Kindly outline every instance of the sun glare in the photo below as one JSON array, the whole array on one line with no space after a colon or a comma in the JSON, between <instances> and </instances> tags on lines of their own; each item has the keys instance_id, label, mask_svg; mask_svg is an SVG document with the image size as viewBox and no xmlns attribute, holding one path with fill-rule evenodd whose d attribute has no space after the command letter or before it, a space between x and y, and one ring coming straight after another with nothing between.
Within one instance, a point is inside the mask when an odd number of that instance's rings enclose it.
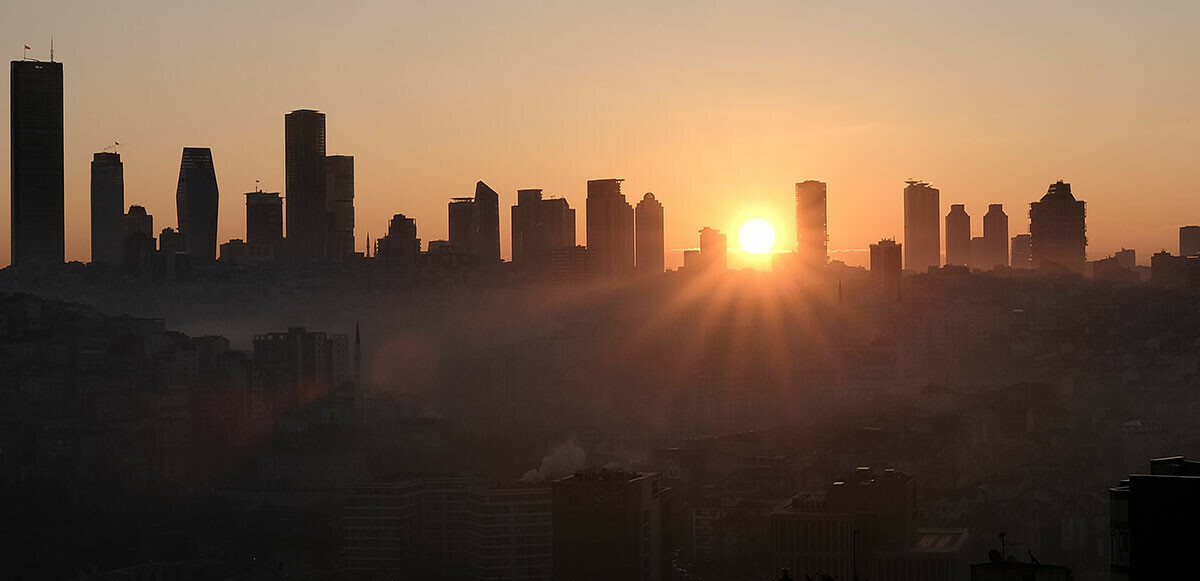
<instances>
[{"instance_id":1,"label":"sun glare","mask_svg":"<svg viewBox=\"0 0 1200 581\"><path fill-rule=\"evenodd\" d=\"M769 222L763 219L754 219L744 223L739 232L739 240L743 251L753 254L762 254L769 253L774 247L776 236L774 228Z\"/></svg>"}]
</instances>

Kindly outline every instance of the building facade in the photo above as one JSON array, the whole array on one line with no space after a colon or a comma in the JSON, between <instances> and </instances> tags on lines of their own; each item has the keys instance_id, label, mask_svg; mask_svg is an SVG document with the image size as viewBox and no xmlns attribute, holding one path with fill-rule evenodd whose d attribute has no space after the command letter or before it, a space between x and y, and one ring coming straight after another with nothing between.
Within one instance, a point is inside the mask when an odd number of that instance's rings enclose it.
<instances>
[{"instance_id":1,"label":"building facade","mask_svg":"<svg viewBox=\"0 0 1200 581\"><path fill-rule=\"evenodd\" d=\"M911 180L906 182L904 193L904 269L916 272L926 272L928 268L940 266L940 191L927 183Z\"/></svg>"},{"instance_id":2,"label":"building facade","mask_svg":"<svg viewBox=\"0 0 1200 581\"><path fill-rule=\"evenodd\" d=\"M123 165L119 153L101 152L94 154L91 169L90 195L91 201L91 236L92 262L118 265L122 262L124 237L123 226L125 205L124 200Z\"/></svg>"},{"instance_id":3,"label":"building facade","mask_svg":"<svg viewBox=\"0 0 1200 581\"><path fill-rule=\"evenodd\" d=\"M11 206L10 210L11 264L17 266L33 263L63 263L65 254L63 103L63 67L61 63L21 60L10 63L10 152L11 156L10 181Z\"/></svg>"},{"instance_id":4,"label":"building facade","mask_svg":"<svg viewBox=\"0 0 1200 581\"><path fill-rule=\"evenodd\" d=\"M285 168L286 234L289 252L294 258L307 259L324 257L329 227L327 214L326 161L326 114L314 110L302 109L293 111L285 115Z\"/></svg>"},{"instance_id":5,"label":"building facade","mask_svg":"<svg viewBox=\"0 0 1200 581\"><path fill-rule=\"evenodd\" d=\"M1029 269L1033 268L1031 245L1031 234L1019 234L1011 238L1011 266L1015 269Z\"/></svg>"},{"instance_id":6,"label":"building facade","mask_svg":"<svg viewBox=\"0 0 1200 581\"><path fill-rule=\"evenodd\" d=\"M1200 255L1200 226L1193 225L1180 227L1179 232L1179 255L1185 257L1189 256Z\"/></svg>"},{"instance_id":7,"label":"building facade","mask_svg":"<svg viewBox=\"0 0 1200 581\"><path fill-rule=\"evenodd\" d=\"M966 212L964 204L952 204L949 212L945 218L945 261L946 265L967 266L972 265L971 256L971 230L970 215Z\"/></svg>"},{"instance_id":8,"label":"building facade","mask_svg":"<svg viewBox=\"0 0 1200 581\"><path fill-rule=\"evenodd\" d=\"M827 196L827 187L824 182L813 180L795 183L795 201L797 244L796 249L802 267L807 270L823 268L828 261Z\"/></svg>"},{"instance_id":9,"label":"building facade","mask_svg":"<svg viewBox=\"0 0 1200 581\"><path fill-rule=\"evenodd\" d=\"M586 221L587 246L594 254L599 278L606 279L628 275L635 266L635 245L634 210L621 192L621 179L588 180L586 204L587 208Z\"/></svg>"},{"instance_id":10,"label":"building facade","mask_svg":"<svg viewBox=\"0 0 1200 581\"><path fill-rule=\"evenodd\" d=\"M1039 269L1052 265L1082 273L1086 260L1086 204L1072 196L1070 184L1060 180L1049 186L1048 191L1039 201L1030 204L1031 255L1033 267Z\"/></svg>"},{"instance_id":11,"label":"building facade","mask_svg":"<svg viewBox=\"0 0 1200 581\"><path fill-rule=\"evenodd\" d=\"M326 204L329 238L327 242L327 255L334 258L341 258L355 253L355 219L354 200L355 194L354 157L347 155L334 155L325 157L326 187Z\"/></svg>"},{"instance_id":12,"label":"building facade","mask_svg":"<svg viewBox=\"0 0 1200 581\"><path fill-rule=\"evenodd\" d=\"M870 245L870 274L873 293L877 299L887 302L901 302L902 266L902 245L894 241L884 239L875 244Z\"/></svg>"},{"instance_id":13,"label":"building facade","mask_svg":"<svg viewBox=\"0 0 1200 581\"><path fill-rule=\"evenodd\" d=\"M246 243L250 245L260 245L270 248L273 256L278 256L282 253L284 241L283 232L283 200L278 192L267 192L258 191L245 194L246 202Z\"/></svg>"},{"instance_id":14,"label":"building facade","mask_svg":"<svg viewBox=\"0 0 1200 581\"><path fill-rule=\"evenodd\" d=\"M528 273L542 273L549 270L551 251L560 248L573 248L576 243L576 221L575 212L564 198L543 199L542 189L523 189L517 191L518 203L512 206L511 215L512 262L520 271Z\"/></svg>"},{"instance_id":15,"label":"building facade","mask_svg":"<svg viewBox=\"0 0 1200 581\"><path fill-rule=\"evenodd\" d=\"M1009 230L1008 217L1004 211L1002 204L989 204L988 210L983 219L983 247L984 255L978 260L981 268L988 270L1009 265Z\"/></svg>"},{"instance_id":16,"label":"building facade","mask_svg":"<svg viewBox=\"0 0 1200 581\"><path fill-rule=\"evenodd\" d=\"M211 150L207 148L187 147L183 150L176 195L178 229L183 238L183 246L195 261L210 262L216 260L219 195Z\"/></svg>"},{"instance_id":17,"label":"building facade","mask_svg":"<svg viewBox=\"0 0 1200 581\"><path fill-rule=\"evenodd\" d=\"M653 193L647 192L635 208L636 249L635 266L639 272L647 274L655 274L662 273L665 268L664 225L663 205L655 198Z\"/></svg>"},{"instance_id":18,"label":"building facade","mask_svg":"<svg viewBox=\"0 0 1200 581\"><path fill-rule=\"evenodd\" d=\"M658 581L668 577L670 569L670 504L658 473L638 473L604 469L589 469L554 482L552 487L553 505L553 576L556 581L606 581L618 579L633 581Z\"/></svg>"}]
</instances>

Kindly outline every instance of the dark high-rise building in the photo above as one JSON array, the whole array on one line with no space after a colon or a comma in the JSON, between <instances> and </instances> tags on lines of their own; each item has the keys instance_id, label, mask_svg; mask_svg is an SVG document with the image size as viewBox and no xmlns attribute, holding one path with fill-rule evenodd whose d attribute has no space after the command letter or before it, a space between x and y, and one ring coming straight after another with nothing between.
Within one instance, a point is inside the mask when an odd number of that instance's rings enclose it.
<instances>
[{"instance_id":1,"label":"dark high-rise building","mask_svg":"<svg viewBox=\"0 0 1200 581\"><path fill-rule=\"evenodd\" d=\"M1030 219L1031 253L1034 268L1043 268L1050 263L1081 273L1086 261L1086 215L1085 202L1078 200L1072 195L1070 184L1060 180L1049 186L1048 191L1039 201L1030 204Z\"/></svg>"},{"instance_id":2,"label":"dark high-rise building","mask_svg":"<svg viewBox=\"0 0 1200 581\"><path fill-rule=\"evenodd\" d=\"M1011 266L1015 269L1029 269L1033 268L1031 249L1031 238L1030 234L1019 234L1011 238Z\"/></svg>"},{"instance_id":3,"label":"dark high-rise building","mask_svg":"<svg viewBox=\"0 0 1200 581\"><path fill-rule=\"evenodd\" d=\"M1188 284L1188 257L1171 255L1168 251L1163 250L1151 256L1151 270L1150 283L1157 286L1184 287Z\"/></svg>"},{"instance_id":4,"label":"dark high-rise building","mask_svg":"<svg viewBox=\"0 0 1200 581\"><path fill-rule=\"evenodd\" d=\"M325 164L326 172L326 208L330 222L328 248L328 256L339 258L355 253L355 239L354 232L355 224L354 201L355 192L354 169L354 157L345 155L326 156Z\"/></svg>"},{"instance_id":5,"label":"dark high-rise building","mask_svg":"<svg viewBox=\"0 0 1200 581\"><path fill-rule=\"evenodd\" d=\"M519 269L528 272L543 272L549 268L551 253L557 248L575 248L575 210L570 208L566 198L543 199L541 189L518 189L518 203L512 207L512 260Z\"/></svg>"},{"instance_id":6,"label":"dark high-rise building","mask_svg":"<svg viewBox=\"0 0 1200 581\"><path fill-rule=\"evenodd\" d=\"M421 243L417 235L415 220L402 214L396 214L389 222L388 234L376 241L375 256L380 260L391 264L414 265L420 253Z\"/></svg>"},{"instance_id":7,"label":"dark high-rise building","mask_svg":"<svg viewBox=\"0 0 1200 581\"><path fill-rule=\"evenodd\" d=\"M272 253L277 256L281 253L283 245L283 200L278 192L267 192L257 191L245 194L246 200L246 243L252 245L263 245L271 248Z\"/></svg>"},{"instance_id":8,"label":"dark high-rise building","mask_svg":"<svg viewBox=\"0 0 1200 581\"><path fill-rule=\"evenodd\" d=\"M945 261L946 265L967 266L972 265L971 256L971 226L970 217L965 210L965 204L952 204L950 211L945 218Z\"/></svg>"},{"instance_id":9,"label":"dark high-rise building","mask_svg":"<svg viewBox=\"0 0 1200 581\"><path fill-rule=\"evenodd\" d=\"M1189 256L1200 255L1200 226L1184 226L1179 228L1179 255L1185 257Z\"/></svg>"},{"instance_id":10,"label":"dark high-rise building","mask_svg":"<svg viewBox=\"0 0 1200 581\"><path fill-rule=\"evenodd\" d=\"M477 181L474 199L476 216L475 253L483 264L495 264L501 262L500 247L499 206L498 194L483 182Z\"/></svg>"},{"instance_id":11,"label":"dark high-rise building","mask_svg":"<svg viewBox=\"0 0 1200 581\"><path fill-rule=\"evenodd\" d=\"M211 150L207 148L186 147L183 151L177 189L177 216L179 233L183 236L184 249L193 256L193 260L216 261L218 206L218 190Z\"/></svg>"},{"instance_id":12,"label":"dark high-rise building","mask_svg":"<svg viewBox=\"0 0 1200 581\"><path fill-rule=\"evenodd\" d=\"M477 251L477 221L476 206L474 198L452 198L448 206L448 236L450 244L458 251L468 254L475 255Z\"/></svg>"},{"instance_id":13,"label":"dark high-rise building","mask_svg":"<svg viewBox=\"0 0 1200 581\"><path fill-rule=\"evenodd\" d=\"M124 236L124 209L123 165L118 153L95 152L91 167L91 234L92 262L118 265L123 261Z\"/></svg>"},{"instance_id":14,"label":"dark high-rise building","mask_svg":"<svg viewBox=\"0 0 1200 581\"><path fill-rule=\"evenodd\" d=\"M134 234L140 234L152 238L154 237L153 216L148 214L145 208L139 205L131 205L124 217L123 222L123 233L125 237Z\"/></svg>"},{"instance_id":15,"label":"dark high-rise building","mask_svg":"<svg viewBox=\"0 0 1200 581\"><path fill-rule=\"evenodd\" d=\"M1150 459L1150 474L1132 474L1109 491L1110 505L1110 578L1116 581L1137 581L1180 578L1180 572L1189 570L1192 566L1191 559L1196 537L1196 524L1200 519L1200 462L1187 460L1181 456Z\"/></svg>"},{"instance_id":16,"label":"dark high-rise building","mask_svg":"<svg viewBox=\"0 0 1200 581\"><path fill-rule=\"evenodd\" d=\"M285 168L286 234L289 250L294 258L319 258L326 255L325 248L329 230L326 179L326 123L325 114L314 110L301 109L285 114Z\"/></svg>"},{"instance_id":17,"label":"dark high-rise building","mask_svg":"<svg viewBox=\"0 0 1200 581\"><path fill-rule=\"evenodd\" d=\"M824 267L828 260L827 199L827 188L824 182L809 180L795 184L795 201L797 244L797 252L800 260L805 269Z\"/></svg>"},{"instance_id":18,"label":"dark high-rise building","mask_svg":"<svg viewBox=\"0 0 1200 581\"><path fill-rule=\"evenodd\" d=\"M886 302L900 302L901 298L902 268L902 245L892 240L884 239L875 244L870 245L870 273L872 287L875 295Z\"/></svg>"},{"instance_id":19,"label":"dark high-rise building","mask_svg":"<svg viewBox=\"0 0 1200 581\"><path fill-rule=\"evenodd\" d=\"M941 247L940 240L940 191L932 187L928 183L910 180L906 182L904 193L904 268L916 272L925 272L930 267L939 267Z\"/></svg>"},{"instance_id":20,"label":"dark high-rise building","mask_svg":"<svg viewBox=\"0 0 1200 581\"><path fill-rule=\"evenodd\" d=\"M63 122L63 68L60 62L12 61L10 66L11 198L11 264L17 266L32 263L60 263L64 261L64 159Z\"/></svg>"},{"instance_id":21,"label":"dark high-rise building","mask_svg":"<svg viewBox=\"0 0 1200 581\"><path fill-rule=\"evenodd\" d=\"M708 227L699 230L700 236L700 247L699 258L703 268L708 269L727 270L727 235L718 230Z\"/></svg>"},{"instance_id":22,"label":"dark high-rise building","mask_svg":"<svg viewBox=\"0 0 1200 581\"><path fill-rule=\"evenodd\" d=\"M132 205L122 219L122 264L124 268L135 273L141 273L150 268L150 264L156 250L154 232L153 216L148 214L144 207L137 205Z\"/></svg>"},{"instance_id":23,"label":"dark high-rise building","mask_svg":"<svg viewBox=\"0 0 1200 581\"><path fill-rule=\"evenodd\" d=\"M587 246L594 254L597 265L598 273L601 278L611 278L627 274L634 268L635 260L634 210L621 192L620 185L621 179L588 180L586 205L587 209L586 222Z\"/></svg>"},{"instance_id":24,"label":"dark high-rise building","mask_svg":"<svg viewBox=\"0 0 1200 581\"><path fill-rule=\"evenodd\" d=\"M349 380L349 339L347 335L308 331L303 327L292 327L287 331L255 335L253 341L253 384L258 387L250 405L263 409L268 417L280 417L299 406L318 399Z\"/></svg>"},{"instance_id":25,"label":"dark high-rise building","mask_svg":"<svg viewBox=\"0 0 1200 581\"><path fill-rule=\"evenodd\" d=\"M560 247L552 249L549 256L551 277L554 286L561 288L580 288L589 286L597 281L597 263L595 254L590 248L582 246L573 246L569 247Z\"/></svg>"},{"instance_id":26,"label":"dark high-rise building","mask_svg":"<svg viewBox=\"0 0 1200 581\"><path fill-rule=\"evenodd\" d=\"M554 482L552 490L553 518L553 578L557 581L592 581L625 580L658 581L668 577L671 545L669 489L661 485L661 475L653 473L636 473L604 469L590 469Z\"/></svg>"},{"instance_id":27,"label":"dark high-rise building","mask_svg":"<svg viewBox=\"0 0 1200 581\"><path fill-rule=\"evenodd\" d=\"M664 220L663 207L653 194L648 192L635 208L636 252L635 265L640 272L657 274L663 272L665 268Z\"/></svg>"},{"instance_id":28,"label":"dark high-rise building","mask_svg":"<svg viewBox=\"0 0 1200 581\"><path fill-rule=\"evenodd\" d=\"M983 219L983 244L984 255L977 260L981 268L988 270L997 267L1009 266L1009 237L1008 218L1003 209L1003 204L989 204L988 210Z\"/></svg>"}]
</instances>

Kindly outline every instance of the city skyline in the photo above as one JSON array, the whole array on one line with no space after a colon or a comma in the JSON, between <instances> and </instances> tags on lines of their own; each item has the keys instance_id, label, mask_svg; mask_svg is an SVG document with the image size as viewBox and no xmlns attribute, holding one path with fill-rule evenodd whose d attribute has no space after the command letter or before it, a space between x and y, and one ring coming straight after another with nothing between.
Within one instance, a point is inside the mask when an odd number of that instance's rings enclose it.
<instances>
[{"instance_id":1,"label":"city skyline","mask_svg":"<svg viewBox=\"0 0 1200 581\"><path fill-rule=\"evenodd\" d=\"M66 259L90 258L87 183L90 156L115 140L122 143L127 198L160 217L173 215L171 190L180 147L211 146L226 196L250 190L255 178L269 191L284 191L281 115L309 106L330 115L331 151L356 155L356 237L361 251L367 232L383 232L388 218L399 211L416 219L424 240L446 239L443 200L481 179L501 193L501 205L512 205L518 188L539 187L582 208L586 179L624 176L627 196L652 191L672 210L666 225L667 267L676 267L702 225L730 231L754 216L771 220L781 240L792 240L791 194L797 180L820 179L834 189L828 205L831 258L863 265L866 245L882 237L902 237L896 184L908 178L928 180L941 190L944 204L965 202L971 209L1002 202L1013 217L1010 235L1022 233L1024 208L1058 178L1070 182L1090 205L1088 258L1101 258L1127 246L1149 254L1176 246L1178 216L1200 212L1188 166L1195 117L1185 105L1197 90L1195 78L1166 80L1187 50L1165 32L1152 38L1102 33L1119 27L1169 29L1188 19L1103 5L1085 16L1052 6L1031 23L1011 8L993 8L997 24L982 26L961 12L926 6L909 16L879 6L866 21L852 10L813 14L815 7L760 7L740 12L720 38L736 44L755 30L813 15L829 21L830 30L787 46L783 35L732 49L738 62L758 62L740 73L729 68L729 60L687 38L723 23L728 8L703 5L682 13L664 6L610 8L571 28L577 9L559 6L530 16L521 7L480 9L455 33L442 31L452 18L435 7L416 10L406 27L432 26L462 45L446 55L413 45L422 37L376 44L369 33L347 42L365 61L338 71L344 60L324 55L328 46L305 48L278 37L284 28L256 9L228 10L218 18L183 9L149 8L123 38L102 42L81 15L102 23L117 16L81 6L57 21L31 7L8 7L3 20L17 60L23 40L34 48L29 54L46 60L51 33L66 77ZM921 40L900 49L908 61L864 59L862 52L806 57L802 48L836 33L871 47L889 43L908 20L933 13L946 18L940 42L959 44L978 59L978 70L967 71L961 58ZM158 38L155 26L181 15L230 30L238 42L203 53L169 47L140 56L128 49ZM683 40L678 51L659 50L618 80L593 80L628 64L632 48L585 58L567 42L573 34L591 38L619 19L628 38L660 49ZM951 65L942 82L978 86L941 91L935 108L889 92L868 99L875 83L895 85L902 74L920 78L938 65ZM517 59L511 80L465 57L498 19L530 21L495 40L497 57ZM760 77L766 82L758 93L723 89L695 90L701 61L730 88ZM243 237L241 204L228 200L221 205L219 241ZM312 58L312 71L333 76L329 88L301 84L288 49ZM377 6L346 13L347 20L368 29L392 8ZM1058 38L1059 26L1094 28L1107 42ZM799 87L815 81L830 86L831 97L795 100ZM291 18L305 31L321 25L315 8L300 6ZM646 86L652 99L636 90L651 70L682 71ZM901 139L916 130L931 147L908 152ZM559 66L574 56L587 59L583 77ZM355 74L366 80L362 91L335 90ZM630 106L595 111L599 94ZM656 40L650 32L672 17L679 25ZM521 40L525 26L548 30L542 40ZM1030 96L1049 81L1063 88L1055 96ZM521 85L562 96L520 101L529 94ZM196 87L236 85L251 89L205 92ZM1017 44L1039 45L1038 62ZM501 234L502 256L511 257L509 236ZM278 79L262 73L269 67L281 68ZM261 54L261 59L238 59L235 54ZM501 233L509 231L508 215L501 217ZM1149 200L1129 193L1157 191ZM566 47L564 56L545 56Z\"/></svg>"}]
</instances>

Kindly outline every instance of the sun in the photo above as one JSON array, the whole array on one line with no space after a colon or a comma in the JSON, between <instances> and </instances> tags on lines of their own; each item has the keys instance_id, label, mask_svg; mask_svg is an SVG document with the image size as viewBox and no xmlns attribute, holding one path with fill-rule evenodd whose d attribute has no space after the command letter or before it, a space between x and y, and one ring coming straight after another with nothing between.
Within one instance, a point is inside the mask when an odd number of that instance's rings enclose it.
<instances>
[{"instance_id":1,"label":"sun","mask_svg":"<svg viewBox=\"0 0 1200 581\"><path fill-rule=\"evenodd\" d=\"M775 230L771 223L763 219L753 219L746 222L739 231L739 240L743 251L753 254L765 254L771 252L774 246L776 238Z\"/></svg>"}]
</instances>

